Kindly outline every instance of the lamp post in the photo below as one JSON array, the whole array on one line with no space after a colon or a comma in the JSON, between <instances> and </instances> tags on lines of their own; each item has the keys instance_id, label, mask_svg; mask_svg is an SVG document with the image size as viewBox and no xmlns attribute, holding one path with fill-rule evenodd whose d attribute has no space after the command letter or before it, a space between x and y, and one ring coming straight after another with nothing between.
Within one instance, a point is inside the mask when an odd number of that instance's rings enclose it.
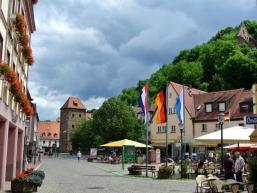
<instances>
[{"instance_id":1,"label":"lamp post","mask_svg":"<svg viewBox=\"0 0 257 193\"><path fill-rule=\"evenodd\" d=\"M221 158L222 172L224 171L224 150L223 145L224 147L223 135L223 131L224 117L224 113L219 113L218 117L219 125L221 132Z\"/></svg>"}]
</instances>

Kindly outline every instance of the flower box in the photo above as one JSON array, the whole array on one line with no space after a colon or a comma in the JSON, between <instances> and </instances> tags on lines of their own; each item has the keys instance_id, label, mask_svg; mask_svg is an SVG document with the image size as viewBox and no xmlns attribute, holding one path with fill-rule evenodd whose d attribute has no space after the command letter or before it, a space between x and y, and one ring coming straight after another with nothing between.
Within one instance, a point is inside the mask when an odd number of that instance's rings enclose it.
<instances>
[{"instance_id":1,"label":"flower box","mask_svg":"<svg viewBox=\"0 0 257 193\"><path fill-rule=\"evenodd\" d=\"M35 188L33 184L26 182L22 182L12 181L11 184L11 189L12 193L31 193L35 191Z\"/></svg>"}]
</instances>

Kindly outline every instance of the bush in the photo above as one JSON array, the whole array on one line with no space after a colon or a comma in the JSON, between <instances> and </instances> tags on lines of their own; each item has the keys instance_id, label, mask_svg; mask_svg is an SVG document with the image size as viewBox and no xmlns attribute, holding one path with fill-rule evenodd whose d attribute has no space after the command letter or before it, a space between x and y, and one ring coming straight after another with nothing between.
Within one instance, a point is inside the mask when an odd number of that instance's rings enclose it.
<instances>
[{"instance_id":1,"label":"bush","mask_svg":"<svg viewBox=\"0 0 257 193\"><path fill-rule=\"evenodd\" d=\"M255 190L254 188L254 193L257 193L257 179L256 181L257 177L257 158L255 158L249 161L249 172L250 170L249 182L254 184Z\"/></svg>"},{"instance_id":2,"label":"bush","mask_svg":"<svg viewBox=\"0 0 257 193\"><path fill-rule=\"evenodd\" d=\"M172 174L173 174L174 168L173 166L163 166L162 168L161 166L158 172L158 179L167 179L171 178Z\"/></svg>"}]
</instances>

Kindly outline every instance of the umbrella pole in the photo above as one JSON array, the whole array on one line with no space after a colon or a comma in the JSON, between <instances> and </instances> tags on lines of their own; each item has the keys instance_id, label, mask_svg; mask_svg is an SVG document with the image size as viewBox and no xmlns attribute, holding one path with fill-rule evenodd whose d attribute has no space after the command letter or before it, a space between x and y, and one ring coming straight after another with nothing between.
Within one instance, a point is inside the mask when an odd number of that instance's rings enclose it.
<instances>
[{"instance_id":1,"label":"umbrella pole","mask_svg":"<svg viewBox=\"0 0 257 193\"><path fill-rule=\"evenodd\" d=\"M240 146L239 141L237 145L238 151L240 151Z\"/></svg>"}]
</instances>

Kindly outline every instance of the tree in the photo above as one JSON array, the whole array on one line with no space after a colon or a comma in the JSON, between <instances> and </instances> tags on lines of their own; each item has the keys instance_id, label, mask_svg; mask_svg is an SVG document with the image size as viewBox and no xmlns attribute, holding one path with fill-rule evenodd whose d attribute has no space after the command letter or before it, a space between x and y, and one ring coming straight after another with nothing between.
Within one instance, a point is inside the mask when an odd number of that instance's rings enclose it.
<instances>
[{"instance_id":1,"label":"tree","mask_svg":"<svg viewBox=\"0 0 257 193\"><path fill-rule=\"evenodd\" d=\"M251 85L257 82L257 61L247 57L240 52L237 52L237 53L229 58L226 62L223 68L223 77L227 84L227 88L251 88Z\"/></svg>"},{"instance_id":2,"label":"tree","mask_svg":"<svg viewBox=\"0 0 257 193\"><path fill-rule=\"evenodd\" d=\"M143 123L137 118L133 112L131 107L128 106L125 102L121 100L117 97L112 97L103 103L103 104L93 115L93 127L97 135L102 136L104 142L107 142L127 138L134 140L138 140L142 137L144 129Z\"/></svg>"},{"instance_id":3,"label":"tree","mask_svg":"<svg viewBox=\"0 0 257 193\"><path fill-rule=\"evenodd\" d=\"M142 121L137 118L133 112L131 107L126 104L127 103L123 101L118 97L112 97L103 103L101 107L93 113L93 119L88 121L83 121L77 125L74 130L73 129L70 138L74 147L80 147L84 150L88 148L98 146L104 143L111 141L123 139L141 140L144 133L144 127Z\"/></svg>"}]
</instances>

